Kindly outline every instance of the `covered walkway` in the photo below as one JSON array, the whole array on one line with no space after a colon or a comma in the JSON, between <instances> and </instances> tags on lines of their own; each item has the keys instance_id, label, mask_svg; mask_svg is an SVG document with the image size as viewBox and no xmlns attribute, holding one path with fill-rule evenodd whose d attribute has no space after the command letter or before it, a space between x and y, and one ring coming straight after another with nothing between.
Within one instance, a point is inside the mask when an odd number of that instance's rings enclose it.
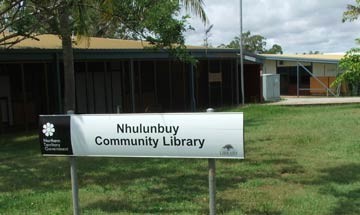
<instances>
[{"instance_id":1,"label":"covered walkway","mask_svg":"<svg viewBox=\"0 0 360 215\"><path fill-rule=\"evenodd\" d=\"M359 103L360 105L360 97L298 97L283 97L280 101L272 103L268 103L265 105L288 105L292 106L301 105L316 105L337 104L346 104Z\"/></svg>"}]
</instances>

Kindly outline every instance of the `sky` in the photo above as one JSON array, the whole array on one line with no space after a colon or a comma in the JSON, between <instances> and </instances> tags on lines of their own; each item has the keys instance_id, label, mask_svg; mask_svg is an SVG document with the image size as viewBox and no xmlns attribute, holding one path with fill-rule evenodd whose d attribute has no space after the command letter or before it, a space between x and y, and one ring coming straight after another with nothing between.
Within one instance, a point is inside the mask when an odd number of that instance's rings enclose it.
<instances>
[{"instance_id":1,"label":"sky","mask_svg":"<svg viewBox=\"0 0 360 215\"><path fill-rule=\"evenodd\" d=\"M243 0L243 32L250 31L252 35L259 34L266 38L268 48L274 44L278 44L282 46L284 53L292 54L313 51L319 51L323 53L334 53L345 52L351 48L357 46L355 39L360 37L360 19L353 22L342 23L342 15L346 8L347 4L355 4L355 0ZM239 11L239 0L204 0L205 10L209 19L209 23L214 25L210 33L209 43L215 47L221 44L228 44L235 36L239 35L240 30ZM196 29L192 31L185 32L186 44L193 45L202 45L204 40L204 33L206 28L199 18L193 17L189 19L190 25Z\"/></svg>"}]
</instances>

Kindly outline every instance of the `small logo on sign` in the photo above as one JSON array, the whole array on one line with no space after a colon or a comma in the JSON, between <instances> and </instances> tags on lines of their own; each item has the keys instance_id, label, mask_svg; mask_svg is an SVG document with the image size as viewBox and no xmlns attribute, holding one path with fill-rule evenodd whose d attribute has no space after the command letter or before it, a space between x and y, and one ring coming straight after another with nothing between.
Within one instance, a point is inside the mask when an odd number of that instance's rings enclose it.
<instances>
[{"instance_id":1,"label":"small logo on sign","mask_svg":"<svg viewBox=\"0 0 360 215\"><path fill-rule=\"evenodd\" d=\"M226 144L228 145L223 146L220 152L220 155L225 156L236 156L238 153L235 149L231 144Z\"/></svg>"},{"instance_id":2,"label":"small logo on sign","mask_svg":"<svg viewBox=\"0 0 360 215\"><path fill-rule=\"evenodd\" d=\"M46 137L53 136L53 135L55 132L55 130L54 125L48 122L47 123L43 125L43 129L42 131L43 133Z\"/></svg>"}]
</instances>

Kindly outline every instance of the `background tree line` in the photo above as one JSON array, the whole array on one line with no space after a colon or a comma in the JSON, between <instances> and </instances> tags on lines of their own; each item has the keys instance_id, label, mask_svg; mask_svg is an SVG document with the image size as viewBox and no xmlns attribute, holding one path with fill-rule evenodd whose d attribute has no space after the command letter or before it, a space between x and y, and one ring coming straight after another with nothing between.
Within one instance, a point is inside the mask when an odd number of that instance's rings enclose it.
<instances>
[{"instance_id":1,"label":"background tree line","mask_svg":"<svg viewBox=\"0 0 360 215\"><path fill-rule=\"evenodd\" d=\"M269 49L266 48L267 43L265 37L260 35L251 35L251 31L247 31L247 32L242 33L243 45L244 50L248 52L262 54L283 54L283 51L281 46L277 44L275 44ZM227 45L223 44L219 45L218 48L230 48L239 49L240 47L240 38L241 37L237 36Z\"/></svg>"}]
</instances>

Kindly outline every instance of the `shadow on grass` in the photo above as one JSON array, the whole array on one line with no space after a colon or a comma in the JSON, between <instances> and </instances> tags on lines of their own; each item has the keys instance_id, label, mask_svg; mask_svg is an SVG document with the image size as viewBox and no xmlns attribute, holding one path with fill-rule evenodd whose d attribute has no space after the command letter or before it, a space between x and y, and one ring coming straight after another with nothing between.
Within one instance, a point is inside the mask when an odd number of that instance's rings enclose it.
<instances>
[{"instance_id":1,"label":"shadow on grass","mask_svg":"<svg viewBox=\"0 0 360 215\"><path fill-rule=\"evenodd\" d=\"M248 127L257 127L263 124L264 124L265 120L259 119L253 119L255 118L247 119L245 118L244 122L244 126L245 128Z\"/></svg>"},{"instance_id":2,"label":"shadow on grass","mask_svg":"<svg viewBox=\"0 0 360 215\"><path fill-rule=\"evenodd\" d=\"M272 159L264 160L261 162L267 164L271 165L276 166L276 170L275 168L276 173L281 175L288 174L301 174L305 172L305 168L296 161L297 160L285 158L281 158L279 159Z\"/></svg>"},{"instance_id":3,"label":"shadow on grass","mask_svg":"<svg viewBox=\"0 0 360 215\"><path fill-rule=\"evenodd\" d=\"M133 200L125 200L105 201L102 199L86 205L84 209L89 211L98 210L109 213L119 213L123 212L140 213L153 213L157 214L161 213L170 214L178 213L201 214L206 214L208 211L207 205L208 199L208 183L207 166L203 165L190 165L196 161L177 159L168 161L168 167L161 167L161 165L157 165L158 162L164 164L165 160L153 159L138 159L130 161L125 161L124 165L136 161L138 165L142 165L147 167L139 170L134 169L123 174L107 172L108 174L96 176L91 176L94 184L100 183L106 180L106 183L115 186L122 186L126 192L132 193L136 192L136 196L140 195L143 197L132 197L137 199ZM225 190L232 189L240 182L234 177L219 177L217 183L217 188L218 192ZM141 193L135 190L137 187L135 180L148 184L141 188ZM190 166L188 170L177 169L176 166L185 165ZM190 211L187 207L188 204L192 204L196 211ZM227 203L225 207L236 204L235 200ZM203 159L199 163L206 163ZM149 185L146 181L152 181ZM224 210L224 205L221 206Z\"/></svg>"},{"instance_id":4,"label":"shadow on grass","mask_svg":"<svg viewBox=\"0 0 360 215\"><path fill-rule=\"evenodd\" d=\"M338 198L340 198L340 200L337 205L333 212L334 215L341 214L360 214L360 189L355 189L346 193L342 193L338 194L339 193L334 193L334 195Z\"/></svg>"},{"instance_id":5,"label":"shadow on grass","mask_svg":"<svg viewBox=\"0 0 360 215\"><path fill-rule=\"evenodd\" d=\"M201 196L207 193L207 186L206 176L204 177L198 174L178 176L170 176L166 174L157 174L152 171L152 175L156 174L161 180L161 188L157 188L156 184L150 184L149 186L138 188L142 191L135 191L136 187L130 182L123 181L118 179L125 191L130 196L122 195L120 198L115 196L108 198L118 198L115 200L108 200L100 199L94 202L84 205L84 210L91 211L101 211L107 213L125 213L156 214L162 213L169 214L190 212L185 205L190 204L196 205L196 214L200 211L205 214L207 212L201 207L203 203ZM132 180L146 179L145 175L140 176L131 174L127 177L134 179Z\"/></svg>"},{"instance_id":6,"label":"shadow on grass","mask_svg":"<svg viewBox=\"0 0 360 215\"><path fill-rule=\"evenodd\" d=\"M174 208L168 209L170 208L163 208L158 204L162 202L156 202L142 201L137 203L136 205L129 202L125 200L100 200L96 202L88 205L83 208L83 211L99 211L107 213L116 213L147 214L159 214L163 213L168 214L174 214L183 213L184 209L180 208L178 209ZM144 196L144 198L149 198L145 196Z\"/></svg>"},{"instance_id":7,"label":"shadow on grass","mask_svg":"<svg viewBox=\"0 0 360 215\"><path fill-rule=\"evenodd\" d=\"M107 171L107 174L101 174L97 176L90 176L93 184L108 183L125 187L132 186L132 181L141 179L150 180L157 178L159 179L154 182L161 181L162 187L147 187L141 195L144 197L133 200L125 199L121 200L116 200L112 199L108 201L103 199L94 202L84 206L84 210L89 211L100 211L108 213L124 213L128 212L137 213L173 214L175 213L204 214L208 213L208 195L207 164L206 160L198 162L201 165L192 165L195 161L179 159L179 162L169 162L167 167L162 168L160 164L164 164L164 160L158 159L139 160L133 159L131 160L122 160L122 165L127 166L131 166L134 161L138 166L143 166L146 168L134 168L130 171L124 172L120 175L119 170L111 171ZM283 174L295 174L305 172L304 168L295 161L295 160L285 158L281 159L269 159L261 162L270 165L277 165L279 168L266 172L256 168L259 163L258 161L243 161L245 165L255 167L253 172L239 170L234 172L233 168L227 166L240 164L239 161L229 160L224 160L218 161L218 168L223 167L219 171L216 179L217 192L231 192L238 189L239 184L245 183L248 179L267 178L272 178L283 179ZM235 199L233 200L225 199L218 195L217 198L217 207L218 211L225 214L235 212L231 210L235 208L239 209L239 202ZM261 205L257 208L246 211L246 214L268 214L277 215L283 213L275 208L270 203ZM202 206L191 212L180 207L186 208L188 203L192 203ZM189 166L190 172L182 170L176 170L177 165L184 165ZM83 171L91 170L92 166L83 167ZM128 193L134 192L131 188Z\"/></svg>"},{"instance_id":8,"label":"shadow on grass","mask_svg":"<svg viewBox=\"0 0 360 215\"><path fill-rule=\"evenodd\" d=\"M14 135L2 136L0 142L1 149L0 156L0 172L2 173L0 176L0 192L15 192L23 190L38 190L65 189L66 183L64 183L64 178L69 170L65 168L68 163L66 159L62 158L46 158L41 156L40 149L37 136L32 133L29 135Z\"/></svg>"},{"instance_id":9,"label":"shadow on grass","mask_svg":"<svg viewBox=\"0 0 360 215\"><path fill-rule=\"evenodd\" d=\"M284 214L280 211L269 208L266 208L267 207L263 208L250 210L247 214L260 215L277 215Z\"/></svg>"},{"instance_id":10,"label":"shadow on grass","mask_svg":"<svg viewBox=\"0 0 360 215\"><path fill-rule=\"evenodd\" d=\"M320 182L334 182L340 184L347 184L351 183L358 182L360 181L360 164L348 164L324 169L321 171L324 175L320 178Z\"/></svg>"},{"instance_id":11,"label":"shadow on grass","mask_svg":"<svg viewBox=\"0 0 360 215\"><path fill-rule=\"evenodd\" d=\"M336 215L340 214L344 215L351 214L360 214L360 188L358 184L360 180L360 164L348 164L324 169L321 171L323 175L314 181L307 182L313 184L317 184L322 185L321 193L327 195L332 195L338 199L337 205L333 208L332 214Z\"/></svg>"},{"instance_id":12,"label":"shadow on grass","mask_svg":"<svg viewBox=\"0 0 360 215\"><path fill-rule=\"evenodd\" d=\"M177 159L148 159L126 158L78 158L78 166L79 186L90 194L96 194L97 190L91 188L98 185L103 193L98 193L106 197L83 205L85 211L100 210L106 212L159 213L179 213L188 211L185 206L191 203L198 213L207 214L208 179L207 170L207 160ZM16 138L1 139L0 166L0 192L7 192L22 196L22 192L35 191L39 193L48 192L71 191L68 159L61 157L43 157L40 153L37 137L33 135L28 138ZM219 191L233 188L236 184L241 182L232 177L221 178L218 188ZM118 187L124 188L115 197L113 190Z\"/></svg>"},{"instance_id":13,"label":"shadow on grass","mask_svg":"<svg viewBox=\"0 0 360 215\"><path fill-rule=\"evenodd\" d=\"M334 196L339 200L337 206L334 208L333 213L334 215L339 214L360 214L360 187L355 185L348 190L330 189L324 189L323 192L327 194L330 194ZM338 185L349 185L360 181L360 164L346 164L348 165L343 165L336 167L325 169L322 171L325 175L320 178L320 183L335 183Z\"/></svg>"},{"instance_id":14,"label":"shadow on grass","mask_svg":"<svg viewBox=\"0 0 360 215\"><path fill-rule=\"evenodd\" d=\"M239 214L260 215L278 215L283 214L282 212L273 207L272 203L258 204L257 208L252 208L248 209L242 208L241 203L225 199L219 198L217 198L217 213L220 214ZM206 214L209 212L207 211L201 214Z\"/></svg>"}]
</instances>

